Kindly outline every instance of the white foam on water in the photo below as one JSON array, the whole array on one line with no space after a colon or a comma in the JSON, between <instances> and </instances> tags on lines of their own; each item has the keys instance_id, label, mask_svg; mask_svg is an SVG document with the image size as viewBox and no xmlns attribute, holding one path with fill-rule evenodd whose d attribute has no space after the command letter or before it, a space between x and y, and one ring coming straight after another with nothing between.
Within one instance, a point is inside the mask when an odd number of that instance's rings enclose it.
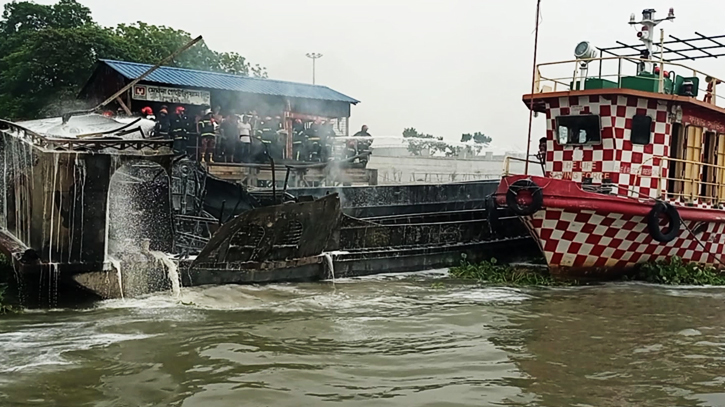
<instances>
[{"instance_id":1,"label":"white foam on water","mask_svg":"<svg viewBox=\"0 0 725 407\"><path fill-rule=\"evenodd\" d=\"M392 281L409 279L413 277L428 279L441 279L449 276L449 272L448 269L433 269L429 270L398 273L383 273L365 276L342 278L337 279L335 283L353 283L369 281Z\"/></svg>"},{"instance_id":2,"label":"white foam on water","mask_svg":"<svg viewBox=\"0 0 725 407\"><path fill-rule=\"evenodd\" d=\"M171 259L170 255L162 252L156 251L149 251L153 257L165 267L167 272L167 276L171 284L172 289L172 293L175 298L180 298L181 294L181 290L180 277L178 271L178 267L176 263Z\"/></svg>"},{"instance_id":3,"label":"white foam on water","mask_svg":"<svg viewBox=\"0 0 725 407\"><path fill-rule=\"evenodd\" d=\"M334 254L330 253L323 253L322 255L325 260L330 271L333 284L334 284L335 280L335 275L334 264L332 256Z\"/></svg>"},{"instance_id":4,"label":"white foam on water","mask_svg":"<svg viewBox=\"0 0 725 407\"><path fill-rule=\"evenodd\" d=\"M101 333L89 328L87 323L72 323L44 324L30 325L29 329L5 333L0 333L0 346L3 350L0 354L0 373L13 373L43 366L55 365L60 366L73 364L73 362L65 358L64 354L69 352L87 350L101 346L106 346L125 341L146 339L155 336L146 334L131 334Z\"/></svg>"},{"instance_id":5,"label":"white foam on water","mask_svg":"<svg viewBox=\"0 0 725 407\"><path fill-rule=\"evenodd\" d=\"M120 260L114 258L110 256L108 256L109 261L111 264L116 270L119 289L120 295L121 300L124 300L124 292L122 280L122 268Z\"/></svg>"}]
</instances>

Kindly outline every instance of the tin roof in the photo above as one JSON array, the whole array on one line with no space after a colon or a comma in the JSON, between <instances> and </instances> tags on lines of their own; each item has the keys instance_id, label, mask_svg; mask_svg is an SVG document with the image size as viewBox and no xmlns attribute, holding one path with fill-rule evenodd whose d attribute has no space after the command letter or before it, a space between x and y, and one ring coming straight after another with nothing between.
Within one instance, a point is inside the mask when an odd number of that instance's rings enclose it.
<instances>
[{"instance_id":1,"label":"tin roof","mask_svg":"<svg viewBox=\"0 0 725 407\"><path fill-rule=\"evenodd\" d=\"M250 77L228 74L178 68L174 67L161 66L142 81L171 85L210 89L214 89L243 92L247 93L342 102L355 104L359 101L329 88L324 86ZM135 79L150 69L153 65L129 62L101 59L100 62L104 63L128 79Z\"/></svg>"}]
</instances>

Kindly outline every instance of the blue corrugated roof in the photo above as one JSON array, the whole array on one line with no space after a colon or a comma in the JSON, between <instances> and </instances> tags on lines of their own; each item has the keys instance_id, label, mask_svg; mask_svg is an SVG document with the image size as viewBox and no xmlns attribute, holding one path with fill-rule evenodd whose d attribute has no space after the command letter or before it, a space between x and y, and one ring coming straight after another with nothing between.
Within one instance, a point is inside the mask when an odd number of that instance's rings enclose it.
<instances>
[{"instance_id":1,"label":"blue corrugated roof","mask_svg":"<svg viewBox=\"0 0 725 407\"><path fill-rule=\"evenodd\" d=\"M355 104L359 101L329 88L325 86L314 85L283 81L248 77L243 76L162 66L143 79L144 82L152 82L163 84L209 89L236 91L248 93L332 101L343 102ZM150 69L152 65L137 63L102 59L101 61L128 79L135 79Z\"/></svg>"}]
</instances>

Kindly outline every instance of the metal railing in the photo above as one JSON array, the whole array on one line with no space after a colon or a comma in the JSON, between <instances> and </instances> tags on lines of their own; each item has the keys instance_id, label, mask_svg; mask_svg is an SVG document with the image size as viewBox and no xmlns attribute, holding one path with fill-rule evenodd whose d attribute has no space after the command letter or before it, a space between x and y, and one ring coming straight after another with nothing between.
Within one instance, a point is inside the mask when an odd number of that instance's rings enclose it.
<instances>
[{"instance_id":1,"label":"metal railing","mask_svg":"<svg viewBox=\"0 0 725 407\"><path fill-rule=\"evenodd\" d=\"M612 88L627 89L632 89L623 85L623 78L636 77L640 80L650 79L657 85L658 93L665 93L665 71L671 72L682 77L697 77L699 82L697 99L725 108L725 97L718 96L716 90L717 84L723 82L721 79L678 63L664 61L655 59L646 61L659 69L659 74L655 77L637 76L639 64L645 61L632 57L603 57L584 60L570 60L537 64L537 76L535 87L537 93L543 93L576 90L585 90L585 79L597 79L609 81L608 85ZM554 71L556 67L558 73L543 75L541 70ZM564 75L563 70L567 66L572 73ZM586 70L581 68L586 63ZM616 64L616 68L612 67L611 64Z\"/></svg>"},{"instance_id":2,"label":"metal railing","mask_svg":"<svg viewBox=\"0 0 725 407\"><path fill-rule=\"evenodd\" d=\"M163 147L171 148L172 144L172 140L134 139L104 138L87 138L83 139L77 138L54 138L44 136L10 121L0 120L0 131L8 131L15 133L13 136L25 141L34 146L55 151L96 151L108 149L119 151L126 151L130 150L141 155L145 149L156 151Z\"/></svg>"},{"instance_id":3,"label":"metal railing","mask_svg":"<svg viewBox=\"0 0 725 407\"><path fill-rule=\"evenodd\" d=\"M535 169L540 168L544 176L545 172L544 164L538 159L528 159L510 156L504 156L504 163L503 176L516 175L523 174L523 171L519 172L512 172L511 167L511 162L529 163L533 165L531 168Z\"/></svg>"},{"instance_id":4,"label":"metal railing","mask_svg":"<svg viewBox=\"0 0 725 407\"><path fill-rule=\"evenodd\" d=\"M725 166L697 161L659 156L653 156L641 164L635 175L631 185L611 185L615 194L637 198L657 198L673 200L678 200L685 204L695 204L699 203L717 206L725 203ZM526 159L507 156L504 161L504 176L523 174L523 171L512 171L511 162L523 163L528 162L535 165L542 165L538 160ZM673 172L681 174L672 176L660 172L666 162L668 169L675 168ZM643 188L652 189L655 195L651 196L643 193ZM651 161L660 160L662 166L653 166ZM652 170L648 174L643 174L644 167ZM653 178L657 180L653 189L651 179ZM702 179L706 172L709 179ZM674 166L679 163L683 165Z\"/></svg>"},{"instance_id":5,"label":"metal railing","mask_svg":"<svg viewBox=\"0 0 725 407\"><path fill-rule=\"evenodd\" d=\"M683 159L659 156L654 156L642 165L636 174L634 187L641 189L642 181L646 179L657 178L657 184L658 198L678 200L687 204L700 203L714 205L725 203L725 166L702 162ZM647 166L648 161L660 159L663 164L667 162L668 173L655 173L655 167L650 175L642 175L642 168ZM710 179L704 181L703 177L706 171ZM645 180L644 184L648 187L652 184ZM675 176L670 176L671 172L675 172Z\"/></svg>"}]
</instances>

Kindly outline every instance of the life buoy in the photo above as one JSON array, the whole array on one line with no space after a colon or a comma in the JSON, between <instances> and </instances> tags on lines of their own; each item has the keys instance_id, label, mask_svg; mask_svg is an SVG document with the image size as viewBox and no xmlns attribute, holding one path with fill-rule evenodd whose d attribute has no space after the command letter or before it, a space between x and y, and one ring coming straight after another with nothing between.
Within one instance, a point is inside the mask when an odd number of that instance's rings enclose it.
<instances>
[{"instance_id":1,"label":"life buoy","mask_svg":"<svg viewBox=\"0 0 725 407\"><path fill-rule=\"evenodd\" d=\"M499 229L500 222L498 214L498 208L496 202L495 196L492 195L487 198L485 203L487 220L491 233L496 233Z\"/></svg>"},{"instance_id":2,"label":"life buoy","mask_svg":"<svg viewBox=\"0 0 725 407\"><path fill-rule=\"evenodd\" d=\"M649 232L653 239L659 242L666 243L675 239L679 234L681 226L681 218L676 208L672 205L664 202L658 201L653 207L649 214L647 219ZM665 226L665 230L664 232L660 223L663 217L667 218L668 222Z\"/></svg>"},{"instance_id":3,"label":"life buoy","mask_svg":"<svg viewBox=\"0 0 725 407\"><path fill-rule=\"evenodd\" d=\"M528 216L533 214L540 210L543 204L543 193L540 187L535 183L528 179L520 179L509 186L506 196L507 207L519 216ZM524 202L524 200L530 200L530 202Z\"/></svg>"}]
</instances>

